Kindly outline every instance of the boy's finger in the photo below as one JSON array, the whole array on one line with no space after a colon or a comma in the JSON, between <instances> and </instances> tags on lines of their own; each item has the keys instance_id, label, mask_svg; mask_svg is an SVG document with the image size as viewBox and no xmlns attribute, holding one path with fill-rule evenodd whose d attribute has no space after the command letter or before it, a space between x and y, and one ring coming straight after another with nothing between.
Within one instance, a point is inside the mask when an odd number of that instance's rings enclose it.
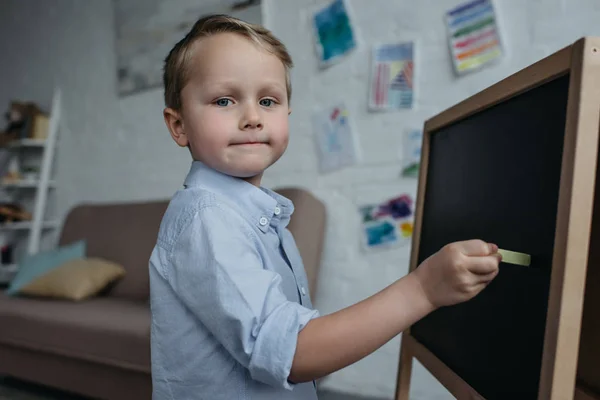
<instances>
[{"instance_id":1,"label":"boy's finger","mask_svg":"<svg viewBox=\"0 0 600 400\"><path fill-rule=\"evenodd\" d=\"M486 288L488 284L488 282L483 282L485 283L480 283L474 286L474 292L478 294Z\"/></svg>"},{"instance_id":2,"label":"boy's finger","mask_svg":"<svg viewBox=\"0 0 600 400\"><path fill-rule=\"evenodd\" d=\"M473 273L479 275L484 275L495 272L498 268L500 262L501 256L498 254L493 254L495 255L480 257L474 257L469 260L468 270Z\"/></svg>"},{"instance_id":3,"label":"boy's finger","mask_svg":"<svg viewBox=\"0 0 600 400\"><path fill-rule=\"evenodd\" d=\"M489 273L485 274L478 275L478 283L487 284L493 280L497 275L498 273L498 269L495 270Z\"/></svg>"},{"instance_id":4,"label":"boy's finger","mask_svg":"<svg viewBox=\"0 0 600 400\"><path fill-rule=\"evenodd\" d=\"M498 249L498 246L494 244L488 243L482 240L475 239L461 242L462 251L464 255L471 256L486 256L492 254L497 253Z\"/></svg>"}]
</instances>

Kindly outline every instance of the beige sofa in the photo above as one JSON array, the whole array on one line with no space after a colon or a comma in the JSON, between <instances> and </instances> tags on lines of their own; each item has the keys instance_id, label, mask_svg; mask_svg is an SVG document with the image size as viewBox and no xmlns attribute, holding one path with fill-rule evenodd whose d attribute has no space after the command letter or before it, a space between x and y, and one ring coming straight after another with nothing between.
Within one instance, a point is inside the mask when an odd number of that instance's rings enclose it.
<instances>
[{"instance_id":1,"label":"beige sofa","mask_svg":"<svg viewBox=\"0 0 600 400\"><path fill-rule=\"evenodd\" d=\"M128 270L126 277L106 293L81 303L27 298L10 298L0 291L0 375L10 376L94 398L110 400L151 399L150 358L150 323L148 261L167 202L83 205L75 208L68 214L58 244L63 245L82 239L87 240L87 257L100 257L120 263ZM314 296L323 242L326 215L324 205L307 191L290 188L277 191L293 201L296 210L290 222L289 228L296 240L306 268L312 292Z\"/></svg>"}]
</instances>

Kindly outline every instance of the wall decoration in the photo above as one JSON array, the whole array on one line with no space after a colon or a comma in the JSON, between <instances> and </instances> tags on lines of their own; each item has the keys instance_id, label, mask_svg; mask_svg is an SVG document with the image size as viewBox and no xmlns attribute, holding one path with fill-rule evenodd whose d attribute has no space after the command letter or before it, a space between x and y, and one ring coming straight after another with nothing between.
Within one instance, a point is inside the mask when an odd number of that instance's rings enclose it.
<instances>
[{"instance_id":1,"label":"wall decoration","mask_svg":"<svg viewBox=\"0 0 600 400\"><path fill-rule=\"evenodd\" d=\"M403 163L402 176L414 178L418 177L419 173L423 133L421 129L409 129L404 134L402 152L402 161Z\"/></svg>"},{"instance_id":2,"label":"wall decoration","mask_svg":"<svg viewBox=\"0 0 600 400\"><path fill-rule=\"evenodd\" d=\"M319 61L319 65L322 69L338 62L357 47L356 35L351 22L346 3L344 0L334 0L324 7L317 10L312 17L315 45Z\"/></svg>"},{"instance_id":3,"label":"wall decoration","mask_svg":"<svg viewBox=\"0 0 600 400\"><path fill-rule=\"evenodd\" d=\"M414 42L389 44L374 46L372 53L369 98L369 109L373 111L380 111L412 108L414 101Z\"/></svg>"},{"instance_id":4,"label":"wall decoration","mask_svg":"<svg viewBox=\"0 0 600 400\"><path fill-rule=\"evenodd\" d=\"M414 206L412 197L406 193L397 197L376 205L366 205L361 207L360 211L362 218L362 231L363 247L368 250L395 247L409 244L412 237L414 218Z\"/></svg>"},{"instance_id":5,"label":"wall decoration","mask_svg":"<svg viewBox=\"0 0 600 400\"><path fill-rule=\"evenodd\" d=\"M252 23L261 23L261 8L260 1L206 0L200 2L192 0L113 0L115 17L118 89L119 94L123 96L162 86L162 77L164 60L173 46L184 37L197 19L204 15L219 13L228 14Z\"/></svg>"},{"instance_id":6,"label":"wall decoration","mask_svg":"<svg viewBox=\"0 0 600 400\"><path fill-rule=\"evenodd\" d=\"M504 53L498 28L497 17L491 0L475 0L459 6L446 13L446 21L452 58L455 71L459 75L474 71L484 66L498 61Z\"/></svg>"},{"instance_id":7,"label":"wall decoration","mask_svg":"<svg viewBox=\"0 0 600 400\"><path fill-rule=\"evenodd\" d=\"M332 172L339 169L357 164L359 157L358 141L350 120L348 110L344 103L340 103L333 106L314 112L313 117L313 126L317 148L317 152L319 160L319 168L322 173Z\"/></svg>"}]
</instances>

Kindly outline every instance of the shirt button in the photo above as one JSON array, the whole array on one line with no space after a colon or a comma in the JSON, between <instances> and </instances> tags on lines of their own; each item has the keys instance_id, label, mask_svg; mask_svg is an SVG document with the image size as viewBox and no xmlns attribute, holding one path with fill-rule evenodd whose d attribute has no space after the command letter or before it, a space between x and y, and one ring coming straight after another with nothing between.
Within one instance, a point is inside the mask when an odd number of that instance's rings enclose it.
<instances>
[{"instance_id":1,"label":"shirt button","mask_svg":"<svg viewBox=\"0 0 600 400\"><path fill-rule=\"evenodd\" d=\"M262 226L264 226L268 224L268 219L265 217L261 217L259 221L259 224Z\"/></svg>"},{"instance_id":2,"label":"shirt button","mask_svg":"<svg viewBox=\"0 0 600 400\"><path fill-rule=\"evenodd\" d=\"M306 293L306 290L304 286L302 286L301 289L302 296L303 294L305 297Z\"/></svg>"},{"instance_id":3,"label":"shirt button","mask_svg":"<svg viewBox=\"0 0 600 400\"><path fill-rule=\"evenodd\" d=\"M275 207L274 212L275 215L279 215L281 213L281 209L279 207Z\"/></svg>"}]
</instances>

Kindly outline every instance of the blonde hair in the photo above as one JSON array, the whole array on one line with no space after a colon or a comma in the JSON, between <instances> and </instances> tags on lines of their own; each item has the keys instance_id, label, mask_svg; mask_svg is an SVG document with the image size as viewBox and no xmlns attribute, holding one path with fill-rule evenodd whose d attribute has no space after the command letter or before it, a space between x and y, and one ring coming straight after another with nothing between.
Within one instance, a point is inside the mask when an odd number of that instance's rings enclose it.
<instances>
[{"instance_id":1,"label":"blonde hair","mask_svg":"<svg viewBox=\"0 0 600 400\"><path fill-rule=\"evenodd\" d=\"M184 38L177 43L169 53L165 60L163 77L165 106L178 110L182 108L181 97L181 92L189 78L189 70L190 50L197 39L207 37L221 33L235 33L247 38L280 59L286 70L286 85L288 102L291 98L291 85L289 72L293 65L292 59L283 43L276 38L269 30L260 25L249 23L227 15L218 14L203 17L198 20Z\"/></svg>"}]
</instances>

